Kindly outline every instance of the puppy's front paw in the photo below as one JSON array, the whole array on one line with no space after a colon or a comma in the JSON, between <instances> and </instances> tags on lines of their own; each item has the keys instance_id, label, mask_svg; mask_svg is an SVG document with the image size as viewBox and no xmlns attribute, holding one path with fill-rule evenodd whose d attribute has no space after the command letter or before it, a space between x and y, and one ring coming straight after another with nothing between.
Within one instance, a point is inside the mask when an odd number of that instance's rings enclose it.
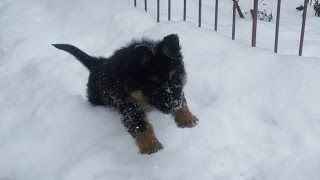
<instances>
[{"instance_id":1,"label":"puppy's front paw","mask_svg":"<svg viewBox=\"0 0 320 180\"><path fill-rule=\"evenodd\" d=\"M163 145L159 142L154 133L152 126L149 124L148 124L145 130L141 132L138 132L135 138L136 143L139 148L139 152L142 154L152 154L157 152L163 149Z\"/></svg>"},{"instance_id":2,"label":"puppy's front paw","mask_svg":"<svg viewBox=\"0 0 320 180\"><path fill-rule=\"evenodd\" d=\"M197 125L199 120L193 115L191 113L191 116L184 118L175 118L175 121L178 127L183 128L191 128Z\"/></svg>"},{"instance_id":3,"label":"puppy's front paw","mask_svg":"<svg viewBox=\"0 0 320 180\"><path fill-rule=\"evenodd\" d=\"M152 154L157 152L161 150L162 148L163 150L163 145L158 141L153 142L145 143L140 146L139 147L139 152L142 154Z\"/></svg>"},{"instance_id":4,"label":"puppy's front paw","mask_svg":"<svg viewBox=\"0 0 320 180\"><path fill-rule=\"evenodd\" d=\"M197 117L192 114L189 110L188 106L185 104L183 107L173 114L175 121L178 127L183 128L191 128L197 125L199 120L198 119Z\"/></svg>"}]
</instances>

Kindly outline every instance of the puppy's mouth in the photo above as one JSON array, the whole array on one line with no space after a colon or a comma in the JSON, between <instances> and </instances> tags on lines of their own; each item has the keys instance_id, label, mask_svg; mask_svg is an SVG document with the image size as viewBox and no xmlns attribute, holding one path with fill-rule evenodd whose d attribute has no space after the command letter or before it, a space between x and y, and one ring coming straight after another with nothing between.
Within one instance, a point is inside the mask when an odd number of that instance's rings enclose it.
<instances>
[{"instance_id":1,"label":"puppy's mouth","mask_svg":"<svg viewBox=\"0 0 320 180\"><path fill-rule=\"evenodd\" d=\"M182 106L178 106L174 107L156 107L158 110L165 114L170 114L175 112L182 108ZM167 105L166 103L165 106Z\"/></svg>"},{"instance_id":2,"label":"puppy's mouth","mask_svg":"<svg viewBox=\"0 0 320 180\"><path fill-rule=\"evenodd\" d=\"M170 113L175 112L182 108L183 100L181 99L179 100L173 100L175 101L171 102L171 106L169 104L169 107L171 107L171 111Z\"/></svg>"},{"instance_id":3,"label":"puppy's mouth","mask_svg":"<svg viewBox=\"0 0 320 180\"><path fill-rule=\"evenodd\" d=\"M154 104L155 107L162 112L166 114L169 114L177 111L182 108L183 102L184 102L183 99L180 99L176 100L172 100L163 102L160 104Z\"/></svg>"}]
</instances>

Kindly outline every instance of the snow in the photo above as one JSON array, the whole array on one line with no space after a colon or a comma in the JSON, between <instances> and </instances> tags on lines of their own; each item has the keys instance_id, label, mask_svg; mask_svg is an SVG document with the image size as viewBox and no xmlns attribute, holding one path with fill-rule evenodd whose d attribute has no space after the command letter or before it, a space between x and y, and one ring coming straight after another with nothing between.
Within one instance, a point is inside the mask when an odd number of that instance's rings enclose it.
<instances>
[{"instance_id":1,"label":"snow","mask_svg":"<svg viewBox=\"0 0 320 180\"><path fill-rule=\"evenodd\" d=\"M249 47L251 21L237 19L237 41L231 41L231 15L222 11L218 33L208 28L198 28L192 23L197 19L196 2L190 2L188 18L189 22L180 21L181 13L173 13L173 21L155 23L155 2L149 2L150 9L148 14L142 11L143 7L133 8L131 1L98 0L93 3L85 0L71 1L30 0L26 1L2 0L0 6L0 180L61 180L144 179L160 179L275 180L318 180L320 176L320 122L320 84L319 33L319 18L313 16L311 9L308 14L304 57L297 57L301 12L296 12L295 7L300 5L301 1L283 1L283 18L280 35L279 55L272 52L274 31L274 22L270 23L259 21L258 48ZM171 33L178 33L182 45L188 80L185 90L190 109L200 120L198 125L191 129L177 128L172 118L156 111L148 114L158 139L164 146L163 150L153 155L140 155L134 142L121 123L119 115L109 109L101 107L93 107L87 102L85 92L88 72L80 63L71 56L52 47L51 43L72 43L92 55L109 56L115 50L133 38L147 37L155 39L159 39ZM205 27L212 26L212 16L207 15L203 17ZM204 13L214 6L212 1L204 1ZM221 2L219 6L227 11L231 7L229 2ZM177 5L181 1L172 1L174 9L181 10ZM165 2L162 6L162 20L165 16ZM251 4L239 4L243 9Z\"/></svg>"}]
</instances>

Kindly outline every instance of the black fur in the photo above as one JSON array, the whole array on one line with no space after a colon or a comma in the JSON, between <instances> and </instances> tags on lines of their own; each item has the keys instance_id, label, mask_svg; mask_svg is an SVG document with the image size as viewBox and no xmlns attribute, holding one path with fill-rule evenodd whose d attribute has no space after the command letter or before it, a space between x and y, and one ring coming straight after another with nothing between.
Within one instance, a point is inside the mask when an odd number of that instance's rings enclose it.
<instances>
[{"instance_id":1,"label":"black fur","mask_svg":"<svg viewBox=\"0 0 320 180\"><path fill-rule=\"evenodd\" d=\"M155 41L147 39L135 40L130 43L126 46L119 49L109 58L90 56L74 46L66 44L52 44L57 48L68 52L73 55L83 64L87 67L90 72L89 79L87 85L87 90L88 100L95 105L102 105L111 107L118 111L122 116L123 123L129 133L135 138L137 132L143 132L146 128L146 116L145 112L147 107L154 107L164 113L173 113L180 109L186 101L183 92L184 80L186 76L178 35L172 34L159 41ZM137 93L139 97L134 96Z\"/></svg>"}]
</instances>

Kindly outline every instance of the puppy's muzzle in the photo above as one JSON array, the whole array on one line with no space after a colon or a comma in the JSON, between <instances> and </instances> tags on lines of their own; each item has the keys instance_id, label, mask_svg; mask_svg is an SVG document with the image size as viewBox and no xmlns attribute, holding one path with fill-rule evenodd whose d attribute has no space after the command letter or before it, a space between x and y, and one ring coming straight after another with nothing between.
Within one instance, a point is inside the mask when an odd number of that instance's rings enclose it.
<instances>
[{"instance_id":1,"label":"puppy's muzzle","mask_svg":"<svg viewBox=\"0 0 320 180\"><path fill-rule=\"evenodd\" d=\"M184 98L183 94L181 90L172 89L168 87L162 87L160 90L155 93L153 97L155 97L153 103L156 108L162 112L167 114L175 112L181 108L183 104L184 100Z\"/></svg>"}]
</instances>

